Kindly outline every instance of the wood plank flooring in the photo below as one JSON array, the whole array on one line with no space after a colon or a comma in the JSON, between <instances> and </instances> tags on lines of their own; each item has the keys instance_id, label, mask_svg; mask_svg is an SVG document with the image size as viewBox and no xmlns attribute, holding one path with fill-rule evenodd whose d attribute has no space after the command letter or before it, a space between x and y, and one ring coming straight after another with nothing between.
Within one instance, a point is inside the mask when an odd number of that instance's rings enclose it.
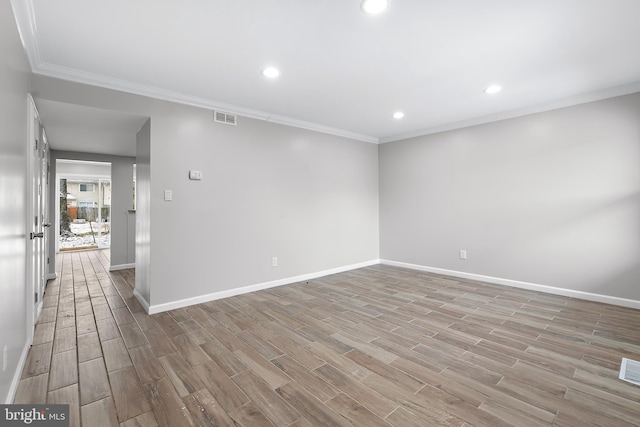
<instances>
[{"instance_id":1,"label":"wood plank flooring","mask_svg":"<svg viewBox=\"0 0 640 427\"><path fill-rule=\"evenodd\" d=\"M640 388L617 379L621 358L640 359L640 311L636 310L386 266L376 266L148 316L133 296L134 270L108 273L107 251L68 252L58 255L59 278L48 283L42 313L14 403L70 403L71 426L399 426L640 426Z\"/></svg>"}]
</instances>

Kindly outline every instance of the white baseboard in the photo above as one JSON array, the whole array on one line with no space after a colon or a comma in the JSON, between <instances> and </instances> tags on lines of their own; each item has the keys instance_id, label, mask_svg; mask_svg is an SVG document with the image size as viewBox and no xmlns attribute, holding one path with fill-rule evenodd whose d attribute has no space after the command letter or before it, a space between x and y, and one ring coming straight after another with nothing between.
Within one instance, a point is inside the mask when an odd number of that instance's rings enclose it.
<instances>
[{"instance_id":1,"label":"white baseboard","mask_svg":"<svg viewBox=\"0 0 640 427\"><path fill-rule=\"evenodd\" d=\"M154 313L150 313L150 305L148 301L139 293L137 289L134 289L133 292L134 296L143 307L147 313L148 314L152 314Z\"/></svg>"},{"instance_id":2,"label":"white baseboard","mask_svg":"<svg viewBox=\"0 0 640 427\"><path fill-rule=\"evenodd\" d=\"M501 285L530 290L591 301L604 303L637 309L640 309L640 301L629 299L562 288L513 280L475 274L407 263L388 260L380 260L381 264L434 273L444 275L480 281Z\"/></svg>"},{"instance_id":3,"label":"white baseboard","mask_svg":"<svg viewBox=\"0 0 640 427\"><path fill-rule=\"evenodd\" d=\"M47 280L53 280L57 279L58 276L56 272L52 273L47 274L46 279Z\"/></svg>"},{"instance_id":4,"label":"white baseboard","mask_svg":"<svg viewBox=\"0 0 640 427\"><path fill-rule=\"evenodd\" d=\"M379 264L381 260L377 259L364 262L336 268L313 273L271 281L253 285L212 293L190 298L150 306L147 312L153 314L184 307L220 299L247 293L271 288L284 285L310 280L329 275Z\"/></svg>"},{"instance_id":5,"label":"white baseboard","mask_svg":"<svg viewBox=\"0 0 640 427\"><path fill-rule=\"evenodd\" d=\"M11 383L8 394L6 398L5 404L13 404L21 376L23 370L26 363L27 358L31 345L30 341L27 341L24 347L13 377L12 383Z\"/></svg>"},{"instance_id":6,"label":"white baseboard","mask_svg":"<svg viewBox=\"0 0 640 427\"><path fill-rule=\"evenodd\" d=\"M134 269L135 267L135 263L129 263L131 264L127 264L113 265L109 267L109 271L116 271L128 269Z\"/></svg>"}]
</instances>

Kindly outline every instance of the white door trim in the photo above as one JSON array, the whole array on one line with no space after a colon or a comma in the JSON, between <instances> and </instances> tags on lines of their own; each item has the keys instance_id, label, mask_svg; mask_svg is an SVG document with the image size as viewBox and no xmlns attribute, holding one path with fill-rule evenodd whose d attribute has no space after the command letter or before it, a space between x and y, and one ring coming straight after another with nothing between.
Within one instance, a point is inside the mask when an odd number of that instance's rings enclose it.
<instances>
[{"instance_id":1,"label":"white door trim","mask_svg":"<svg viewBox=\"0 0 640 427\"><path fill-rule=\"evenodd\" d=\"M26 251L26 283L25 290L26 312L26 325L27 341L30 345L33 339L36 322L42 308L41 281L44 276L44 264L38 256L39 247L41 248L39 254L42 258L46 256L46 248L42 249L43 244L39 240L34 242L30 237L30 233L44 231L42 224L44 217L38 210L40 203L35 203L36 197L41 197L38 191L45 192L45 187L42 182L43 175L41 169L42 162L38 157L38 148L34 149L41 139L39 118L36 106L31 94L27 94L28 117L26 146L27 154L26 174L27 178L26 193L27 199L25 239ZM36 161L40 161L40 167L35 167ZM34 300L38 292L38 301ZM36 189L39 184L40 190Z\"/></svg>"},{"instance_id":2,"label":"white door trim","mask_svg":"<svg viewBox=\"0 0 640 427\"><path fill-rule=\"evenodd\" d=\"M34 300L35 290L33 246L29 233L34 231L33 219L34 205L33 185L34 175L34 151L33 147L35 138L34 127L34 122L37 114L34 100L30 94L28 94L27 105L27 134L26 149L27 153L26 160L27 179L26 192L26 196L27 205L25 222L27 227L25 228L26 234L25 238L26 252L26 285L25 290L26 312L26 324L27 342L30 346L33 340L36 314Z\"/></svg>"}]
</instances>

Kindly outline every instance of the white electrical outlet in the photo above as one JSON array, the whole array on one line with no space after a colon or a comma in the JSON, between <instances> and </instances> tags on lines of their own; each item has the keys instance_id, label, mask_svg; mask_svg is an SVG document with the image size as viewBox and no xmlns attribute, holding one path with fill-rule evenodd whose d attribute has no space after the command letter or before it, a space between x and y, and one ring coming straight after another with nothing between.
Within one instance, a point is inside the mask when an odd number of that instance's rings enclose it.
<instances>
[{"instance_id":1,"label":"white electrical outlet","mask_svg":"<svg viewBox=\"0 0 640 427\"><path fill-rule=\"evenodd\" d=\"M272 267L277 267L278 265L278 258L276 257L272 257Z\"/></svg>"},{"instance_id":2,"label":"white electrical outlet","mask_svg":"<svg viewBox=\"0 0 640 427\"><path fill-rule=\"evenodd\" d=\"M7 357L8 349L6 344L3 349L3 372L6 371L7 365Z\"/></svg>"},{"instance_id":3,"label":"white electrical outlet","mask_svg":"<svg viewBox=\"0 0 640 427\"><path fill-rule=\"evenodd\" d=\"M459 253L459 258L463 260L466 260L467 258L467 251L465 250L460 250Z\"/></svg>"}]
</instances>

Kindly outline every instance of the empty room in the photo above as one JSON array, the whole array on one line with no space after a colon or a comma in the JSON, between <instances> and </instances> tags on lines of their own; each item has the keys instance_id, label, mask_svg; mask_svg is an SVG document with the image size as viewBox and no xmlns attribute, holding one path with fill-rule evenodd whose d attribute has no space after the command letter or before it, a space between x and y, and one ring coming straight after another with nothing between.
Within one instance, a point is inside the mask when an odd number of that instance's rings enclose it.
<instances>
[{"instance_id":1,"label":"empty room","mask_svg":"<svg viewBox=\"0 0 640 427\"><path fill-rule=\"evenodd\" d=\"M0 9L0 265L1 424L80 426L640 426L640 50L640 3L636 0L474 0L176 1L1 0Z\"/></svg>"}]
</instances>

